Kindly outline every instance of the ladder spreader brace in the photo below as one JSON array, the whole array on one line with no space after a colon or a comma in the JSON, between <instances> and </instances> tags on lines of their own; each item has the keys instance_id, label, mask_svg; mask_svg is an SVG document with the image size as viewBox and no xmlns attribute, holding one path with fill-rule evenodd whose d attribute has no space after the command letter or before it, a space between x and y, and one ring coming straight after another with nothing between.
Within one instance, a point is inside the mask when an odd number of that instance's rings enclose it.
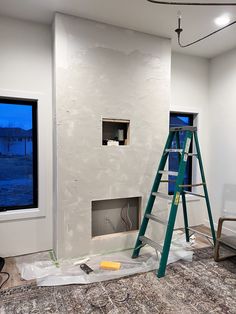
<instances>
[{"instance_id":1,"label":"ladder spreader brace","mask_svg":"<svg viewBox=\"0 0 236 314\"><path fill-rule=\"evenodd\" d=\"M214 245L216 238L208 193L205 177L198 139L197 132L197 127L186 126L182 127L178 127L170 128L169 133L159 165L148 201L133 253L131 258L135 258L139 256L140 249L145 245L149 245L161 253L161 257L159 267L157 270L157 276L160 278L165 275L166 268L176 217L178 206L181 198L182 202L186 241L189 242L190 238L189 232L192 231L188 224L188 219L186 201L186 194L190 194L199 197L204 197L206 204L212 237ZM202 183L187 185L184 184L184 176L186 169L187 161L189 157L196 157L198 161L200 170ZM166 231L163 246L146 237L145 234L149 220L155 221L155 222L166 225ZM172 200L168 221L165 221L152 214L153 205L158 197ZM173 180L161 180L162 176L167 174L176 177L174 195L170 195L159 192L158 191L160 183L168 183L169 181L173 182ZM179 165L178 172L164 170L168 157L172 153L179 153ZM183 189L191 186L195 187L202 186L204 195L187 191ZM185 131L185 138L183 148L180 147L180 138L179 131ZM190 146L194 140L195 143L196 154L189 153ZM172 143L176 138L177 148L172 148Z\"/></svg>"}]
</instances>

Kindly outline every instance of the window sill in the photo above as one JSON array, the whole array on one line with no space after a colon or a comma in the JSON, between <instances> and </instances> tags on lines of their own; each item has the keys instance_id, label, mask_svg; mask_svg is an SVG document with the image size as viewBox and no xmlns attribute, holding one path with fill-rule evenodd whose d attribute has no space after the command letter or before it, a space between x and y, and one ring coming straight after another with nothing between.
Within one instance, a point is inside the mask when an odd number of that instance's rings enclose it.
<instances>
[{"instance_id":1,"label":"window sill","mask_svg":"<svg viewBox=\"0 0 236 314\"><path fill-rule=\"evenodd\" d=\"M31 219L36 218L45 217L45 213L43 213L40 209L36 208L32 208L33 209L31 209L11 210L3 212L0 212L0 222L4 222L8 221L17 220Z\"/></svg>"}]
</instances>

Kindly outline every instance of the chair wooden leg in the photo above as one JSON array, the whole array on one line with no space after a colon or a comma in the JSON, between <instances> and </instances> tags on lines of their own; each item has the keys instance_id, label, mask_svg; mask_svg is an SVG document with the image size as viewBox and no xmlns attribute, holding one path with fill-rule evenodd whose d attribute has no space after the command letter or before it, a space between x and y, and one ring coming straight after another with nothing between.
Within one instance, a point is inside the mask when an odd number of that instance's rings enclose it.
<instances>
[{"instance_id":1,"label":"chair wooden leg","mask_svg":"<svg viewBox=\"0 0 236 314\"><path fill-rule=\"evenodd\" d=\"M218 240L216 240L216 242L214 252L214 259L216 262L220 261L219 254L219 252L220 244Z\"/></svg>"},{"instance_id":2,"label":"chair wooden leg","mask_svg":"<svg viewBox=\"0 0 236 314\"><path fill-rule=\"evenodd\" d=\"M236 256L236 254L225 255L225 256L220 257L220 245L221 245L219 241L216 241L216 243L214 253L214 260L217 262L223 261L229 258L234 257ZM234 251L234 249L232 249L229 247L228 246L228 250L230 250Z\"/></svg>"},{"instance_id":3,"label":"chair wooden leg","mask_svg":"<svg viewBox=\"0 0 236 314\"><path fill-rule=\"evenodd\" d=\"M220 242L222 230L224 220L225 221L236 221L236 217L220 217L218 221L217 236L216 242L215 245L214 256L214 260L217 262L222 261L228 258L236 256L236 254L228 255L227 255L220 257L220 246L225 246L230 250L235 252L235 249L230 247L230 245L226 245L228 244L226 242L225 244Z\"/></svg>"}]
</instances>

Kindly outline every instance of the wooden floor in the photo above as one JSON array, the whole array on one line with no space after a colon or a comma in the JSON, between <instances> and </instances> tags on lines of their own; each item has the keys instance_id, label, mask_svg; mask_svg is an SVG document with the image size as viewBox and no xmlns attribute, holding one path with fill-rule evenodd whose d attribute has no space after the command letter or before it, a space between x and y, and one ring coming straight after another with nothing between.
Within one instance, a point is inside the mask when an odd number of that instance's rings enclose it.
<instances>
[{"instance_id":1,"label":"wooden floor","mask_svg":"<svg viewBox=\"0 0 236 314\"><path fill-rule=\"evenodd\" d=\"M15 257L10 257L5 259L5 265L3 269L3 271L7 272L10 274L10 278L7 282L3 287L4 288L8 288L17 286L27 284L30 282L34 282L34 280L30 281L22 280L19 271L16 265L19 260L23 258L25 262L29 262L38 261L49 257L49 252L39 252L41 253L36 253L23 256ZM195 234L196 239L192 246L194 249L206 247L210 245L210 242L204 237ZM194 227L194 229L205 234L211 235L210 234L210 229L207 227L203 225L199 225L199 226ZM1 275L0 277L0 283L1 285ZM4 280L5 276L4 278L2 278Z\"/></svg>"}]
</instances>

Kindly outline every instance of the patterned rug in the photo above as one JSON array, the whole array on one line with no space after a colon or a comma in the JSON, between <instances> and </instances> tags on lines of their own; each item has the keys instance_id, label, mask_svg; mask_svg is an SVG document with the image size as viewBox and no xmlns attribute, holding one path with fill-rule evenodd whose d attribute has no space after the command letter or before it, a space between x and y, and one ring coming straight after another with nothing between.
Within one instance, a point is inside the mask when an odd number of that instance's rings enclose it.
<instances>
[{"instance_id":1,"label":"patterned rug","mask_svg":"<svg viewBox=\"0 0 236 314\"><path fill-rule=\"evenodd\" d=\"M37 314L58 313L63 314L76 313L108 313L112 314L119 313L182 313L186 314L201 313L236 313L236 259L227 260L223 262L217 263L212 259L212 248L199 249L195 251L193 262L190 263L181 261L168 265L166 276L158 280L154 272L151 272L111 281L83 286L84 285L76 285L53 287L38 287L34 285L23 286L0 291L0 314Z\"/></svg>"}]
</instances>

